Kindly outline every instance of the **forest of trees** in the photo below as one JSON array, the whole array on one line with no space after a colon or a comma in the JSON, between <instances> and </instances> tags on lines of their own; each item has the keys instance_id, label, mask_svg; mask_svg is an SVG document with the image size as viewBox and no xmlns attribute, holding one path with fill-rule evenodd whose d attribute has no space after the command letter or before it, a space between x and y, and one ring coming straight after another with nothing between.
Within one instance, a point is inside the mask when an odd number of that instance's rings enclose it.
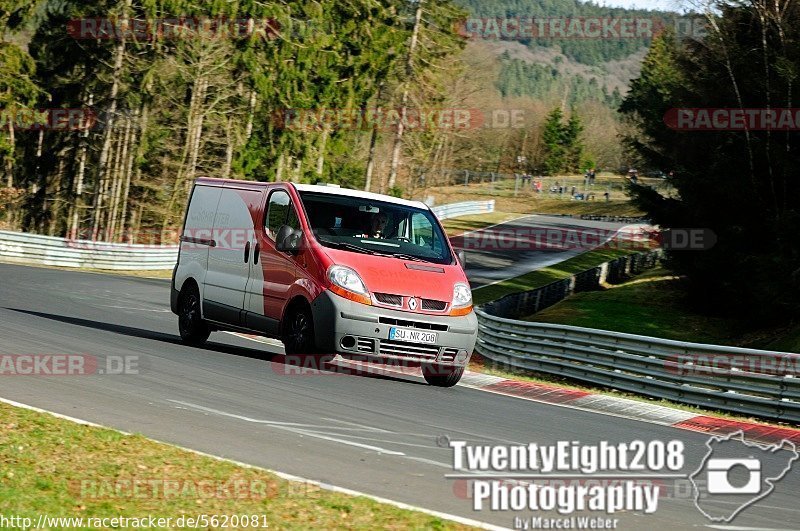
<instances>
[{"instance_id":1,"label":"forest of trees","mask_svg":"<svg viewBox=\"0 0 800 531\"><path fill-rule=\"evenodd\" d=\"M580 171L584 162L583 157L583 145L580 139L583 127L579 116L574 110L566 120L560 106L548 113L543 129L542 136L543 151L542 164L543 173L550 175L557 175L567 173L576 173Z\"/></svg>"},{"instance_id":2,"label":"forest of trees","mask_svg":"<svg viewBox=\"0 0 800 531\"><path fill-rule=\"evenodd\" d=\"M7 226L44 233L118 240L145 233L154 234L180 222L190 184L197 175L263 180L328 181L386 191L396 186L399 158L410 152L418 163L448 165L450 131L440 128L404 138L395 131L354 131L324 123L299 130L284 126L282 118L289 110L427 107L456 107L451 85L461 75L456 57L465 44L451 29L466 13L447 1L410 3L403 0L328 0L312 3L211 2L203 6L178 0L69 0L59 1L1 0L0 5L0 106L4 110L0 140L3 186L0 210ZM21 123L26 110L83 109L90 113L89 126L49 129ZM381 171L367 171L370 161Z\"/></svg>"},{"instance_id":3,"label":"forest of trees","mask_svg":"<svg viewBox=\"0 0 800 531\"><path fill-rule=\"evenodd\" d=\"M710 228L719 238L710 250L674 252L670 255L671 268L691 279L691 293L695 301L711 310L730 314L752 323L784 324L800 315L800 181L796 172L800 165L800 134L797 127L698 131L675 129L664 117L670 109L690 108L737 109L796 109L800 104L797 86L800 66L800 2L754 0L742 3L720 5L719 15L709 19L712 32L701 42L679 42L668 32L655 41L621 109L636 129L627 142L647 164L674 171L671 181L678 194L674 197L663 197L647 187L633 186L634 198L661 227Z\"/></svg>"},{"instance_id":4,"label":"forest of trees","mask_svg":"<svg viewBox=\"0 0 800 531\"><path fill-rule=\"evenodd\" d=\"M242 179L323 182L412 197L424 173L426 186L446 183L453 170L517 171L517 156L525 156L536 169L545 165L545 117L556 106L577 111L584 119L585 149L609 166L617 167L622 152L614 132L618 94L583 76L554 74L545 66L491 53L458 35L457 25L470 15L457 1L329 0L313 3L296 0L280 3L240 1L196 5L180 0L0 0L0 178L0 223L2 227L54 235L118 241L158 241L180 222L192 179L201 175ZM322 121L297 126L296 118L335 109L402 114L442 109L478 111L481 126L474 128L433 127L409 131L385 121L373 127L355 127ZM32 127L23 116L54 117L47 109L70 110L85 120L62 127ZM492 118L494 112L524 114L524 126L493 129Z\"/></svg>"},{"instance_id":5,"label":"forest of trees","mask_svg":"<svg viewBox=\"0 0 800 531\"><path fill-rule=\"evenodd\" d=\"M580 74L566 75L562 74L556 67L535 63L528 63L516 58L511 58L507 53L500 57L501 63L501 68L496 85L501 94L506 97L516 97L527 96L539 99L545 99L554 95L560 97L569 107L588 101L600 102L614 109L618 108L622 101L622 95L617 87L610 92L605 85L601 85L596 77L588 78Z\"/></svg>"}]
</instances>

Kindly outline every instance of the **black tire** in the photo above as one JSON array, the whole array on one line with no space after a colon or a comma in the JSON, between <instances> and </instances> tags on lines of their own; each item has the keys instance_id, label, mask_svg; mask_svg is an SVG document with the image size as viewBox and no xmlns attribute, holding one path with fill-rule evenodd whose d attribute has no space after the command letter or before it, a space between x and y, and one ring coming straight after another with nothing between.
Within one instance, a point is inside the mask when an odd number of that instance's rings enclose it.
<instances>
[{"instance_id":1,"label":"black tire","mask_svg":"<svg viewBox=\"0 0 800 531\"><path fill-rule=\"evenodd\" d=\"M444 387L451 387L457 384L463 375L464 367L460 367L446 366L434 364L422 364L422 373L427 383L433 386Z\"/></svg>"},{"instance_id":2,"label":"black tire","mask_svg":"<svg viewBox=\"0 0 800 531\"><path fill-rule=\"evenodd\" d=\"M199 346L204 344L210 335L211 329L202 317L200 306L200 296L197 287L193 284L189 284L182 289L179 299L178 310L179 330L182 340L187 344L194 346Z\"/></svg>"},{"instance_id":3,"label":"black tire","mask_svg":"<svg viewBox=\"0 0 800 531\"><path fill-rule=\"evenodd\" d=\"M318 353L316 346L316 341L314 328L313 317L309 308L302 304L295 304L287 311L284 321L282 341L287 355L314 355Z\"/></svg>"}]
</instances>

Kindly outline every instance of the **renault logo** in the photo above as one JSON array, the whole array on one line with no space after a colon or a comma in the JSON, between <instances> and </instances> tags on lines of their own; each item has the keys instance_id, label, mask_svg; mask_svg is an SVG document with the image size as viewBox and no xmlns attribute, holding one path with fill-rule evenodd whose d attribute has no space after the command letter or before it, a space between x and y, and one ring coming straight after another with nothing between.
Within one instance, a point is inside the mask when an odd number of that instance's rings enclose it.
<instances>
[{"instance_id":1,"label":"renault logo","mask_svg":"<svg viewBox=\"0 0 800 531\"><path fill-rule=\"evenodd\" d=\"M417 299L413 297L410 297L408 303L408 305L409 309L414 310L416 310L417 306Z\"/></svg>"}]
</instances>

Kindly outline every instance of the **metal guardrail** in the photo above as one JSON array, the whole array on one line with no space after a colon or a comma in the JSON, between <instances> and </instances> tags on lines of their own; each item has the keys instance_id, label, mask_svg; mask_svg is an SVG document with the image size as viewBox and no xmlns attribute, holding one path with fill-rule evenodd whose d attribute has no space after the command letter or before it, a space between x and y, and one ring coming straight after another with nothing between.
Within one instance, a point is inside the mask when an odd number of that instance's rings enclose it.
<instances>
[{"instance_id":1,"label":"metal guardrail","mask_svg":"<svg viewBox=\"0 0 800 531\"><path fill-rule=\"evenodd\" d=\"M507 318L517 318L529 316L557 303L574 293L597 290L605 283L616 284L631 276L653 267L657 264L661 256L661 251L632 254L615 259L571 276L531 290L509 294L497 300L489 302L483 305L484 311L495 316Z\"/></svg>"},{"instance_id":2,"label":"metal guardrail","mask_svg":"<svg viewBox=\"0 0 800 531\"><path fill-rule=\"evenodd\" d=\"M90 268L108 270L163 270L173 268L177 260L178 246L134 245L76 240L32 234L7 231L0 231L0 257L7 261L54 266Z\"/></svg>"},{"instance_id":3,"label":"metal guardrail","mask_svg":"<svg viewBox=\"0 0 800 531\"><path fill-rule=\"evenodd\" d=\"M467 215L484 214L494 212L495 204L493 199L488 201L470 201L454 203L431 207L431 209L437 217L441 220Z\"/></svg>"},{"instance_id":4,"label":"metal guardrail","mask_svg":"<svg viewBox=\"0 0 800 531\"><path fill-rule=\"evenodd\" d=\"M476 351L493 362L516 368L551 374L652 397L742 414L795 422L800 422L800 377L800 355L796 354L683 342L579 327L519 321L494 316L478 308L479 333Z\"/></svg>"},{"instance_id":5,"label":"metal guardrail","mask_svg":"<svg viewBox=\"0 0 800 531\"><path fill-rule=\"evenodd\" d=\"M111 243L82 240L76 240L25 233L6 231L0 231L0 258L6 261L29 264L108 270L171 270L177 261L178 249L177 245L142 245ZM470 201L461 203L448 204L433 208L434 213L442 220L463 215L494 212L494 201Z\"/></svg>"}]
</instances>

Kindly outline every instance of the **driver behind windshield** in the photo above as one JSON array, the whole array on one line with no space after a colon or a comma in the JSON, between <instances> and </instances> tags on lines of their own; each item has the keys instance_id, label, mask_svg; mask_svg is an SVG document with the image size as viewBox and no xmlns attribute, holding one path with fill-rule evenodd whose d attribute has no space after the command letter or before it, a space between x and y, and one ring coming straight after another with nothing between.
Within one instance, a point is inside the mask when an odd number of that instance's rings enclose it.
<instances>
[{"instance_id":1,"label":"driver behind windshield","mask_svg":"<svg viewBox=\"0 0 800 531\"><path fill-rule=\"evenodd\" d=\"M386 237L386 229L388 221L388 217L385 213L381 212L372 216L370 223L370 230L360 237L365 237L381 239Z\"/></svg>"}]
</instances>

